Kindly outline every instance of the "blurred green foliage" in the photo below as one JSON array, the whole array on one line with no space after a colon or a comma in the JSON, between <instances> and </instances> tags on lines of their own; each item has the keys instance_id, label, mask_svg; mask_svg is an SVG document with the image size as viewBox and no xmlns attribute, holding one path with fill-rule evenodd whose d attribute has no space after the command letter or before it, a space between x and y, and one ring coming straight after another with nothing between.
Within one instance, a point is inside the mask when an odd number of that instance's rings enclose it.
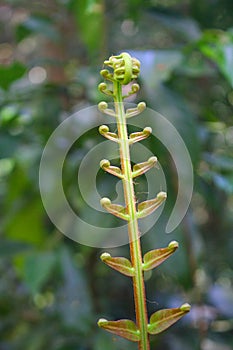
<instances>
[{"instance_id":1,"label":"blurred green foliage","mask_svg":"<svg viewBox=\"0 0 233 350\"><path fill-rule=\"evenodd\" d=\"M172 259L159 268L158 272L146 276L148 306L151 313L160 308L173 306L188 300L193 306L190 315L167 332L154 339L152 348L167 350L230 350L233 346L232 330L233 326L233 263L232 259L233 243L233 33L232 1L172 0L128 0L124 2L103 0L56 0L36 2L7 0L0 4L0 199L1 205L0 228L1 239L0 250L0 350L41 350L47 348L55 350L68 350L137 349L126 340L114 337L97 328L96 320L101 316L111 319L123 318L129 315L133 318L132 287L129 280L104 266L99 260L100 250L80 245L64 237L49 221L40 198L38 179L39 162L48 137L59 124L72 113L86 106L96 104L102 98L97 90L103 59L125 50L139 58L142 64L140 100L144 99L150 107L164 114L175 126L187 144L194 166L195 186L191 205L181 225L168 237L163 231L176 197L176 172L169 154L154 137L146 144L159 159L166 174L169 198L160 221L142 240L144 251L165 245L171 240L177 239L182 247ZM79 199L76 178L77 168L90 147L101 141L100 136L93 132L84 136L68 155L65 168L64 186L70 201L76 209L82 211L85 204ZM116 193L111 178L100 172L98 179L100 192L113 197ZM128 255L128 246L109 250L112 255Z\"/></svg>"}]
</instances>

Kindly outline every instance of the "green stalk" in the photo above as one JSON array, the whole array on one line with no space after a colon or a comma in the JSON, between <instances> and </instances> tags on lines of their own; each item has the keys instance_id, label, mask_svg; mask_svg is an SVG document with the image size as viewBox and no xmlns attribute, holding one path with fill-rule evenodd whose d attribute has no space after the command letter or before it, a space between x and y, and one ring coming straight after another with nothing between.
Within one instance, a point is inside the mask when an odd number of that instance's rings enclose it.
<instances>
[{"instance_id":1,"label":"green stalk","mask_svg":"<svg viewBox=\"0 0 233 350\"><path fill-rule=\"evenodd\" d=\"M105 82L99 84L99 90L105 94L114 98L115 109L108 108L108 104L104 101L100 102L98 106L100 111L106 114L116 118L117 124L118 134L109 131L109 128L105 125L100 126L99 130L101 134L112 141L117 142L119 146L121 167L112 166L109 160L105 159L101 160L100 167L111 174L117 176L122 180L125 200L125 207L121 205L112 203L110 199L106 198L101 199L101 205L110 213L128 222L128 230L130 249L131 261L123 257L113 257L106 252L101 255L101 260L112 268L133 279L134 300L136 317L136 323L127 319L123 319L115 321L109 321L103 318L98 320L99 327L131 341L138 342L138 346L139 350L150 350L149 335L154 335L160 333L172 325L187 313L190 309L190 305L186 303L177 308L167 309L157 311L150 316L150 321L148 321L144 280L143 271L148 271L158 266L176 251L178 247L178 242L172 241L167 247L151 250L142 257L138 219L142 218L150 214L160 206L166 198L166 192L159 192L155 198L139 203L136 208L136 201L133 181L134 177L139 176L157 164L157 157L150 157L147 161L135 164L131 170L130 149L130 144L137 142L148 137L151 133L151 128L146 127L141 131L128 135L126 119L139 114L146 108L145 102L140 102L136 108L130 108L125 111L123 99L135 93L139 90L139 84L132 83L131 89L126 96L122 96L122 86L127 85L132 82L137 78L140 71L140 63L137 59L133 58L127 53L122 53L117 56L112 56L103 63L112 70L104 69L100 71L103 78L111 82L113 86L113 92Z\"/></svg>"},{"instance_id":2,"label":"green stalk","mask_svg":"<svg viewBox=\"0 0 233 350\"><path fill-rule=\"evenodd\" d=\"M113 87L113 92L118 132L120 151L121 168L123 176L122 182L123 182L124 195L126 207L130 218L128 222L128 230L130 245L131 262L135 272L133 279L134 298L136 317L136 322L141 335L141 339L138 343L139 350L149 350L150 348L149 340L147 330L148 318L147 313L145 287L142 266L142 258L140 238L138 222L136 215L136 203L133 180L132 175L130 155L125 111L122 96L122 85L118 82L114 82Z\"/></svg>"}]
</instances>

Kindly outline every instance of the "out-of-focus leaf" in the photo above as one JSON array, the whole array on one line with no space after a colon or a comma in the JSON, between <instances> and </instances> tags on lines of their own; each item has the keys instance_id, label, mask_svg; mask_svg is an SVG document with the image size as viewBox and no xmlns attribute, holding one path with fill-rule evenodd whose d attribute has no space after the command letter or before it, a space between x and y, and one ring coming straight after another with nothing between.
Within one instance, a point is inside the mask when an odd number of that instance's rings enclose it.
<instances>
[{"instance_id":1,"label":"out-of-focus leaf","mask_svg":"<svg viewBox=\"0 0 233 350\"><path fill-rule=\"evenodd\" d=\"M13 62L12 64L8 66L4 65L0 65L0 87L4 89L4 90L8 90L12 83L13 83L24 76L23 75L26 73L27 68L22 64L18 62Z\"/></svg>"},{"instance_id":2,"label":"out-of-focus leaf","mask_svg":"<svg viewBox=\"0 0 233 350\"><path fill-rule=\"evenodd\" d=\"M73 10L75 17L77 25L83 41L86 45L90 54L93 55L100 54L100 52L103 47L103 43L105 35L104 32L104 9L102 0L84 0L80 2L73 0L71 5L71 9Z\"/></svg>"},{"instance_id":3,"label":"out-of-focus leaf","mask_svg":"<svg viewBox=\"0 0 233 350\"><path fill-rule=\"evenodd\" d=\"M210 180L215 184L215 186L227 193L232 195L233 191L233 177L232 175L226 176L228 175L223 175L213 171L209 171L205 173L204 172L203 176L205 179Z\"/></svg>"},{"instance_id":4,"label":"out-of-focus leaf","mask_svg":"<svg viewBox=\"0 0 233 350\"><path fill-rule=\"evenodd\" d=\"M96 8L94 8L97 3L98 5L98 1L96 0L87 0L86 5L86 13L91 13L96 10L94 9Z\"/></svg>"},{"instance_id":5,"label":"out-of-focus leaf","mask_svg":"<svg viewBox=\"0 0 233 350\"><path fill-rule=\"evenodd\" d=\"M201 52L206 56L214 61L217 65L222 74L223 74L233 88L233 68L232 70L233 62L233 32L231 31L225 32L213 30L212 31L208 31L204 33L202 38L198 42L198 46Z\"/></svg>"},{"instance_id":6,"label":"out-of-focus leaf","mask_svg":"<svg viewBox=\"0 0 233 350\"><path fill-rule=\"evenodd\" d=\"M25 158L20 161L20 166L16 163L13 170L8 177L7 188L7 194L4 205L5 214L3 218L3 223L2 227L7 238L14 239L24 242L40 245L46 240L46 229L44 223L45 215L45 211L40 197L36 195L35 186L38 186L33 181L34 179L29 178L31 168L35 168L35 163L30 160L28 162L26 151L25 154ZM22 158L23 154L21 154Z\"/></svg>"},{"instance_id":7,"label":"out-of-focus leaf","mask_svg":"<svg viewBox=\"0 0 233 350\"><path fill-rule=\"evenodd\" d=\"M36 245L40 245L45 241L46 233L43 224L44 215L45 215L44 209L42 204L40 198L32 198L31 200L27 200L25 204L24 200L15 203L15 207L12 211L7 218L7 222L4 229L7 237L14 240L16 239L23 242L31 243Z\"/></svg>"},{"instance_id":8,"label":"out-of-focus leaf","mask_svg":"<svg viewBox=\"0 0 233 350\"><path fill-rule=\"evenodd\" d=\"M218 187L222 189L228 194L233 194L233 174L231 174L228 176L222 176L218 174L214 176L214 180L218 186Z\"/></svg>"},{"instance_id":9,"label":"out-of-focus leaf","mask_svg":"<svg viewBox=\"0 0 233 350\"><path fill-rule=\"evenodd\" d=\"M193 52L185 55L180 65L176 68L175 67L175 72L180 75L184 75L190 77L196 78L201 77L199 78L206 77L212 77L216 75L216 71L210 62L205 61L200 53L201 52Z\"/></svg>"},{"instance_id":10,"label":"out-of-focus leaf","mask_svg":"<svg viewBox=\"0 0 233 350\"><path fill-rule=\"evenodd\" d=\"M205 339L204 339L202 343L203 345L203 349L206 350L231 350L232 348L231 344L229 344L229 345L224 342L221 342L207 338Z\"/></svg>"},{"instance_id":11,"label":"out-of-focus leaf","mask_svg":"<svg viewBox=\"0 0 233 350\"><path fill-rule=\"evenodd\" d=\"M220 312L230 318L232 318L233 316L233 307L232 309L233 301L233 297L232 290L231 286L216 284L211 287L208 294L210 301L217 307Z\"/></svg>"},{"instance_id":12,"label":"out-of-focus leaf","mask_svg":"<svg viewBox=\"0 0 233 350\"><path fill-rule=\"evenodd\" d=\"M0 125L4 125L8 124L17 118L18 114L18 110L16 106L12 105L8 105L4 107L0 110Z\"/></svg>"},{"instance_id":13,"label":"out-of-focus leaf","mask_svg":"<svg viewBox=\"0 0 233 350\"><path fill-rule=\"evenodd\" d=\"M24 169L20 166L16 163L14 169L9 178L8 183L8 190L7 195L5 199L5 209L7 214L10 215L10 212L13 208L17 201L20 201L19 197L20 198L29 184L29 182Z\"/></svg>"},{"instance_id":14,"label":"out-of-focus leaf","mask_svg":"<svg viewBox=\"0 0 233 350\"><path fill-rule=\"evenodd\" d=\"M180 51L174 50L159 50L153 51L133 51L132 54L140 60L142 69L140 75L143 81L143 85L148 99L148 105L164 115L175 127L179 131L185 142L191 155L192 159L195 163L198 158L199 153L197 136L197 132L195 126L195 118L184 99L173 91L163 85L162 83L169 79L174 69L180 66L183 57Z\"/></svg>"},{"instance_id":15,"label":"out-of-focus leaf","mask_svg":"<svg viewBox=\"0 0 233 350\"><path fill-rule=\"evenodd\" d=\"M86 282L85 278L82 273L78 268L74 266L73 258L68 249L63 248L60 253L60 261L61 267L64 277L64 289L63 294L60 298L59 308L64 320L66 324L70 326L74 326L81 332L86 332L88 329L89 323L92 313L92 305L88 288Z\"/></svg>"},{"instance_id":16,"label":"out-of-focus leaf","mask_svg":"<svg viewBox=\"0 0 233 350\"><path fill-rule=\"evenodd\" d=\"M127 17L131 18L137 22L140 16L141 11L147 7L149 6L149 2L142 0L128 0L126 1L127 9Z\"/></svg>"},{"instance_id":17,"label":"out-of-focus leaf","mask_svg":"<svg viewBox=\"0 0 233 350\"><path fill-rule=\"evenodd\" d=\"M182 61L182 53L175 51L167 51L133 51L132 54L140 59L142 68L140 73L143 83L143 87L147 96L148 106L159 112L168 119L181 135L188 149L194 164L198 161L200 152L195 118L185 99L163 84L171 75L174 69L179 66ZM158 71L162 69L161 75Z\"/></svg>"},{"instance_id":18,"label":"out-of-focus leaf","mask_svg":"<svg viewBox=\"0 0 233 350\"><path fill-rule=\"evenodd\" d=\"M56 42L59 38L59 34L57 30L53 25L51 21L43 17L35 16L29 16L24 22L19 25L16 31L16 33L18 40L22 40L23 39L27 36L34 33L35 34L39 34L44 36Z\"/></svg>"},{"instance_id":19,"label":"out-of-focus leaf","mask_svg":"<svg viewBox=\"0 0 233 350\"><path fill-rule=\"evenodd\" d=\"M219 169L232 171L233 167L233 158L225 155L221 155L206 153L204 153L203 156L204 160L208 162L210 164Z\"/></svg>"},{"instance_id":20,"label":"out-of-focus leaf","mask_svg":"<svg viewBox=\"0 0 233 350\"><path fill-rule=\"evenodd\" d=\"M2 257L7 256L7 257L21 253L26 251L31 248L31 246L21 242L4 240L1 239L0 250L0 256Z\"/></svg>"},{"instance_id":21,"label":"out-of-focus leaf","mask_svg":"<svg viewBox=\"0 0 233 350\"><path fill-rule=\"evenodd\" d=\"M113 335L107 332L98 332L96 337L95 338L95 350L101 350L106 349L117 350L121 349L134 350L135 348L135 343L129 341L123 338L118 337L117 341L113 341Z\"/></svg>"},{"instance_id":22,"label":"out-of-focus leaf","mask_svg":"<svg viewBox=\"0 0 233 350\"><path fill-rule=\"evenodd\" d=\"M141 61L141 66L140 75L146 83L148 87L156 89L157 85L169 79L174 68L178 66L181 62L183 57L181 52L177 50L147 50L145 51L131 51L132 55Z\"/></svg>"},{"instance_id":23,"label":"out-of-focus leaf","mask_svg":"<svg viewBox=\"0 0 233 350\"><path fill-rule=\"evenodd\" d=\"M178 16L173 14L154 14L154 16L158 22L160 22L168 28L174 32L174 31L181 36L187 40L196 40L200 37L201 33L201 31L196 21L191 18Z\"/></svg>"},{"instance_id":24,"label":"out-of-focus leaf","mask_svg":"<svg viewBox=\"0 0 233 350\"><path fill-rule=\"evenodd\" d=\"M0 179L5 176L9 174L13 170L14 164L14 160L10 158L3 158L5 159L0 159Z\"/></svg>"},{"instance_id":25,"label":"out-of-focus leaf","mask_svg":"<svg viewBox=\"0 0 233 350\"><path fill-rule=\"evenodd\" d=\"M51 274L56 262L56 258L53 252L46 252L42 251L40 252L34 252L28 255L21 255L16 257L15 261L16 267L21 277L25 282L33 294L39 292L41 288Z\"/></svg>"},{"instance_id":26,"label":"out-of-focus leaf","mask_svg":"<svg viewBox=\"0 0 233 350\"><path fill-rule=\"evenodd\" d=\"M6 131L2 129L4 128L0 128L0 157L3 158L12 158L12 157L14 153L17 149L19 145L19 139L16 137L18 136L13 136L5 132Z\"/></svg>"}]
</instances>

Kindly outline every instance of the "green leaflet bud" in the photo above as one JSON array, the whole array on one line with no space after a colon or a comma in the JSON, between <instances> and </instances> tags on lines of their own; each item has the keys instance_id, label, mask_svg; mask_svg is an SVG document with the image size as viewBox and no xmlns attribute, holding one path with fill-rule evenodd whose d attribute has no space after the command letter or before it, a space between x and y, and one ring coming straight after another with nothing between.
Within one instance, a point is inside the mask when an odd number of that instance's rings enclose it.
<instances>
[{"instance_id":1,"label":"green leaflet bud","mask_svg":"<svg viewBox=\"0 0 233 350\"><path fill-rule=\"evenodd\" d=\"M100 161L100 167L103 168L111 166L110 165L110 164L109 160L105 159L104 159Z\"/></svg>"},{"instance_id":2,"label":"green leaflet bud","mask_svg":"<svg viewBox=\"0 0 233 350\"><path fill-rule=\"evenodd\" d=\"M176 241L171 241L168 246L170 249L177 249L179 247L179 243Z\"/></svg>"},{"instance_id":3,"label":"green leaflet bud","mask_svg":"<svg viewBox=\"0 0 233 350\"><path fill-rule=\"evenodd\" d=\"M109 127L105 125L101 125L99 128L99 132L100 134L104 134L108 132L109 132Z\"/></svg>"},{"instance_id":4,"label":"green leaflet bud","mask_svg":"<svg viewBox=\"0 0 233 350\"><path fill-rule=\"evenodd\" d=\"M190 304L186 303L184 304L180 307L180 310L185 312L189 312L191 308Z\"/></svg>"}]
</instances>

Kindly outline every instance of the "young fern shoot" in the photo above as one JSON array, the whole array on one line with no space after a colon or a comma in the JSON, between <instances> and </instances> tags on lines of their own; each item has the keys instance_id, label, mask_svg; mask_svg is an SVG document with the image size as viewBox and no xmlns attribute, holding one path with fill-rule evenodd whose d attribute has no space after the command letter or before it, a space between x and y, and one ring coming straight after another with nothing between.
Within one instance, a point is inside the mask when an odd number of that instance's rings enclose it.
<instances>
[{"instance_id":1,"label":"young fern shoot","mask_svg":"<svg viewBox=\"0 0 233 350\"><path fill-rule=\"evenodd\" d=\"M114 109L110 109L105 101L100 102L98 106L100 111L115 118L117 125L117 134L110 132L108 127L105 125L100 126L99 133L108 139L118 143L119 149L121 167L112 166L108 160L104 159L100 162L100 167L105 171L120 178L122 182L124 192L125 206L111 203L111 199L105 198L101 198L101 205L110 213L126 221L127 221L130 250L130 260L123 257L112 257L107 253L102 253L101 258L104 263L123 274L132 278L133 284L136 319L136 323L130 320L126 319L115 321L109 321L105 319L99 319L98 325L108 331L134 342L138 342L138 350L150 350L149 335L158 334L169 327L187 313L190 309L190 304L185 304L177 308L160 310L151 315L150 319L148 320L144 279L144 271L148 271L158 266L176 251L178 247L178 243L173 241L165 248L156 249L148 252L142 257L138 220L150 214L160 206L165 200L167 196L165 192L159 192L155 198L142 202L137 205L134 188L134 178L141 175L158 164L155 156L150 158L144 162L136 164L132 167L130 157L130 146L136 142L146 139L150 135L152 131L150 127L146 127L142 131L133 133L128 135L126 118L135 116L141 113L146 107L145 102L140 102L136 108L130 108L126 110L123 102L125 98L135 93L139 90L139 85L132 82L131 89L124 97L122 91L123 86L128 84L137 79L140 71L140 63L137 59L133 58L127 53L122 53L117 56L112 56L103 63L108 69L103 69L100 73L105 80L110 82L112 88L109 88L106 82L99 84L99 90L105 94L112 97L114 101Z\"/></svg>"}]
</instances>

